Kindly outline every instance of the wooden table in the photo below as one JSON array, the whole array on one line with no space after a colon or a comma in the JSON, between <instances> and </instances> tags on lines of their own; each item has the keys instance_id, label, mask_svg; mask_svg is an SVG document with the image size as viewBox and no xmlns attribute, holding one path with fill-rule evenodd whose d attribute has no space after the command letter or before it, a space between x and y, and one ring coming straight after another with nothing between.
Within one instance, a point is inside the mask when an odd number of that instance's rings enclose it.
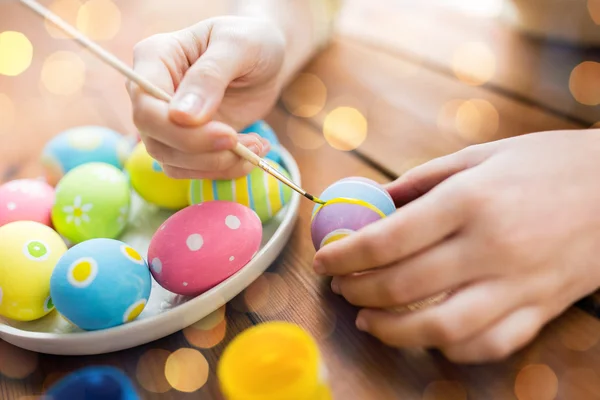
<instances>
[{"instance_id":1,"label":"wooden table","mask_svg":"<svg viewBox=\"0 0 600 400\"><path fill-rule=\"evenodd\" d=\"M408 169L434 157L453 152L469 144L544 130L590 127L600 119L593 86L584 82L600 75L598 64L581 62L599 60L600 52L525 37L495 19L466 15L439 5L437 0L348 0L340 18L334 42L305 68L267 119L299 163L306 189L316 194L337 179L355 174L384 182L395 178ZM600 330L595 295L583 300L547 326L532 344L503 362L478 367L453 365L438 354L390 349L354 328L355 309L330 291L328 282L314 275L310 264L314 253L309 233L311 203L303 202L294 234L286 250L263 277L227 305L225 318L193 327L147 345L114 354L89 357L59 357L26 352L0 341L0 400L34 399L60 377L83 366L104 364L120 367L135 383L144 399L221 399L214 371L222 350L235 335L256 323L278 319L296 322L316 337L331 373L331 385L335 399L442 399L446 400L481 399L600 399ZM28 69L17 77L0 76L0 181L40 175L38 155L47 140L70 126L100 123L124 133L135 133L123 79L67 40L53 39L40 21L12 1L0 3L0 29L25 32L34 45L33 61ZM156 0L121 0L113 7L105 0L90 0L86 7L95 15L104 15L87 28L104 46L130 62L132 45L152 33L177 29L227 9L227 2L163 2ZM328 133L343 131L355 139L356 149L338 150L339 143L322 133L325 125ZM62 0L56 10L70 21L76 20L78 1ZM183 367L178 376L164 370L167 358ZM209 371L197 369L197 359L208 359ZM57 72L57 59L70 70L65 76Z\"/></svg>"}]
</instances>

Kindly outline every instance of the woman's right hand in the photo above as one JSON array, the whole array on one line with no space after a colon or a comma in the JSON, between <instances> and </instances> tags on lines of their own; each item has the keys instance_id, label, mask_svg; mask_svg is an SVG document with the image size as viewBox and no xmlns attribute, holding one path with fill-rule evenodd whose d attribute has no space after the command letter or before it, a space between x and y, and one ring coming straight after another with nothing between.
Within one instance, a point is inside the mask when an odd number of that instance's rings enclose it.
<instances>
[{"instance_id":1,"label":"woman's right hand","mask_svg":"<svg viewBox=\"0 0 600 400\"><path fill-rule=\"evenodd\" d=\"M226 16L209 19L180 31L152 36L137 44L134 51L134 70L172 96L173 100L170 104L156 98L132 82L129 86L134 120L149 154L160 163L168 176L181 179L231 179L246 175L254 167L231 151L239 141L261 157L266 155L270 149L269 142L255 134L237 134L239 130L264 117L274 105L281 89L279 75L283 63L285 44L284 35L278 28L265 20L256 18Z\"/></svg>"}]
</instances>

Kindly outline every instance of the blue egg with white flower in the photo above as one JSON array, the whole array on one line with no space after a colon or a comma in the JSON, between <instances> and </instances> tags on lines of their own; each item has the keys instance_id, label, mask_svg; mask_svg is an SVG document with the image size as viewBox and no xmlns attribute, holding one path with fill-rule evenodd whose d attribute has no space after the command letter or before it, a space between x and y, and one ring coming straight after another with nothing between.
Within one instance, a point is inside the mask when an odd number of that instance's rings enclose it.
<instances>
[{"instance_id":1,"label":"blue egg with white flower","mask_svg":"<svg viewBox=\"0 0 600 400\"><path fill-rule=\"evenodd\" d=\"M259 120L241 131L242 134L255 133L261 137L266 139L270 142L271 146L271 151L267 154L265 158L270 159L278 163L282 162L280 153L279 149L281 145L276 134L272 128L263 120Z\"/></svg>"},{"instance_id":2,"label":"blue egg with white flower","mask_svg":"<svg viewBox=\"0 0 600 400\"><path fill-rule=\"evenodd\" d=\"M50 293L56 310L69 321L81 329L89 331L106 329L128 323L138 318L146 306L151 293L152 279L147 262L135 249L123 242L113 239L99 238L82 242L70 248L61 258L53 271L50 283Z\"/></svg>"},{"instance_id":3,"label":"blue egg with white flower","mask_svg":"<svg viewBox=\"0 0 600 400\"><path fill-rule=\"evenodd\" d=\"M120 169L123 168L135 144L134 140L106 127L100 126L79 126L64 131L50 140L42 151L41 163L45 171L46 179L54 187L62 177L71 170L80 165L93 162L101 162L112 165Z\"/></svg>"}]
</instances>

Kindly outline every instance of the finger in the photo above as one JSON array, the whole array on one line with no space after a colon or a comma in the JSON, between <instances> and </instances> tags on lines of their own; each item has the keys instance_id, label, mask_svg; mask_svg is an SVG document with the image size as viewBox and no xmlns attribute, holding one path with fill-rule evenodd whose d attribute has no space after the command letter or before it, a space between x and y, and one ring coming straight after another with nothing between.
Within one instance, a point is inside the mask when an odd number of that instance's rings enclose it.
<instances>
[{"instance_id":1,"label":"finger","mask_svg":"<svg viewBox=\"0 0 600 400\"><path fill-rule=\"evenodd\" d=\"M220 40L209 45L204 53L186 72L177 89L170 107L170 117L179 124L188 125L195 125L204 123L211 118L219 106L227 88L232 81L242 74L245 64L244 59L245 53L242 49L233 47L229 41Z\"/></svg>"},{"instance_id":2,"label":"finger","mask_svg":"<svg viewBox=\"0 0 600 400\"><path fill-rule=\"evenodd\" d=\"M163 167L166 175L175 179L196 179L219 180L228 180L235 179L247 175L256 167L252 164L248 162L241 162L226 170L220 171L206 171L192 170L164 165Z\"/></svg>"},{"instance_id":3,"label":"finger","mask_svg":"<svg viewBox=\"0 0 600 400\"><path fill-rule=\"evenodd\" d=\"M199 154L192 154L180 151L164 144L152 138L148 137L144 140L146 149L151 157L158 161L161 165L179 169L194 171L199 173L212 172L220 172L229 171L233 173L247 169L244 165L246 161L230 151L222 151ZM261 157L265 155L266 151L260 138L244 135L240 135L239 141L253 152Z\"/></svg>"},{"instance_id":4,"label":"finger","mask_svg":"<svg viewBox=\"0 0 600 400\"><path fill-rule=\"evenodd\" d=\"M175 92L173 78L169 66L165 64L163 56L165 52L170 53L169 50L173 48L173 39L166 35L161 34L152 36L138 43L135 47L133 53L133 70L139 75L166 92L171 95ZM134 82L128 81L128 93L135 104L142 96L152 96ZM171 55L165 59L170 59L174 56Z\"/></svg>"},{"instance_id":5,"label":"finger","mask_svg":"<svg viewBox=\"0 0 600 400\"><path fill-rule=\"evenodd\" d=\"M456 237L445 241L412 257L405 261L380 269L361 274L337 276L332 279L332 290L341 295L350 303L359 307L380 308L387 308L405 306L448 291L460 286L464 286L476 279L484 277L484 269L475 267L469 264L465 252L465 240L460 237Z\"/></svg>"},{"instance_id":6,"label":"finger","mask_svg":"<svg viewBox=\"0 0 600 400\"><path fill-rule=\"evenodd\" d=\"M441 351L452 361L460 363L477 363L497 361L503 360L529 343L539 333L545 322L541 313L537 307L527 307L515 311L500 322L477 337L460 343L442 348Z\"/></svg>"},{"instance_id":7,"label":"finger","mask_svg":"<svg viewBox=\"0 0 600 400\"><path fill-rule=\"evenodd\" d=\"M212 121L198 127L184 127L173 124L168 118L168 104L151 96L142 96L133 105L133 115L135 124L144 135L180 151L188 153L203 153L217 151L232 150L236 144L238 135L234 129L223 123L216 121Z\"/></svg>"},{"instance_id":8,"label":"finger","mask_svg":"<svg viewBox=\"0 0 600 400\"><path fill-rule=\"evenodd\" d=\"M480 146L472 146L451 154L434 159L410 170L396 180L384 186L394 200L398 208L420 197L445 180L452 176L475 166L479 164L489 156L491 147L484 147Z\"/></svg>"},{"instance_id":9,"label":"finger","mask_svg":"<svg viewBox=\"0 0 600 400\"><path fill-rule=\"evenodd\" d=\"M459 193L451 183L438 187L416 201L411 203L396 211L393 215L369 225L342 239L324 246L315 254L314 267L316 272L328 275L345 275L356 272L382 267L399 262L443 240L460 229L466 222L466 213Z\"/></svg>"},{"instance_id":10,"label":"finger","mask_svg":"<svg viewBox=\"0 0 600 400\"><path fill-rule=\"evenodd\" d=\"M357 318L357 327L370 333L385 343L398 347L444 347L464 341L476 335L510 313L518 307L526 303L526 292L521 285L517 285L513 282L495 280L476 283L457 292L440 304L411 313L395 314L391 311L368 309L361 310Z\"/></svg>"}]
</instances>

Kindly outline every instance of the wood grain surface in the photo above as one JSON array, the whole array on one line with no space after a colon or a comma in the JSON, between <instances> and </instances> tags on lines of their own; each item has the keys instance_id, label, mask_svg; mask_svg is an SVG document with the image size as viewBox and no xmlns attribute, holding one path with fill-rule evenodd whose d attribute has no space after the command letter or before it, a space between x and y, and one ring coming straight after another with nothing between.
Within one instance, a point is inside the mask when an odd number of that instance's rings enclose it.
<instances>
[{"instance_id":1,"label":"wood grain surface","mask_svg":"<svg viewBox=\"0 0 600 400\"><path fill-rule=\"evenodd\" d=\"M348 0L341 16L335 41L312 61L282 95L280 102L267 119L300 166L304 188L315 195L340 178L358 174L384 183L427 160L475 143L543 130L587 128L599 118L597 107L582 105L571 94L567 78L582 60L594 60L596 52L552 44L526 37L495 20L465 16L429 1L382 0L375 2ZM285 320L299 324L316 337L329 370L334 399L515 400L559 399L580 400L600 398L600 321L594 316L600 302L593 296L582 302L586 307L572 307L544 328L535 341L505 361L482 366L461 366L450 363L438 353L391 349L353 327L357 310L331 292L328 280L317 277L310 268L314 253L309 228L312 205L303 200L296 228L287 247L268 271L227 305L224 317L215 316L161 340L129 350L94 357L59 357L27 352L0 341L0 400L35 399L63 375L88 365L114 365L129 375L143 399L222 399L214 371L223 348L241 331L262 321ZM123 79L64 39L53 39L42 23L13 2L0 3L0 31L17 30L25 33L34 45L34 58L30 67L17 77L0 77L0 182L20 177L40 176L39 153L48 139L71 126L99 123L129 135L135 133ZM117 34L100 43L130 63L132 45L150 34L182 27L227 9L224 2L173 2L132 0L116 2L121 22ZM82 86L71 94L53 94L44 83L45 59L58 51L76 52L84 60L85 70ZM460 79L452 68L453 53L465 42L484 40L494 57L494 74L484 84L472 85ZM165 366L168 358L179 361L184 368L177 376ZM208 370L196 362L203 357L208 361ZM54 84L63 78L49 74ZM181 356L192 351L196 359ZM348 142L339 142L345 132Z\"/></svg>"}]
</instances>

